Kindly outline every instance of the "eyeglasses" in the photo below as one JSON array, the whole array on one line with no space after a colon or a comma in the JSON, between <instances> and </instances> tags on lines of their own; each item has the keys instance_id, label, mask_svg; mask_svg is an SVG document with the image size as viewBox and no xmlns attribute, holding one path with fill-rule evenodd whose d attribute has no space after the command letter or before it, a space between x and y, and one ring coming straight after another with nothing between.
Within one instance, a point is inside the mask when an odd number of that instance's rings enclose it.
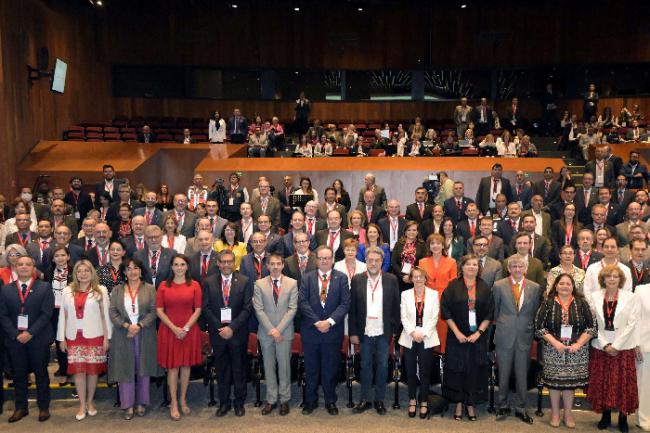
<instances>
[{"instance_id":1,"label":"eyeglasses","mask_svg":"<svg viewBox=\"0 0 650 433\"><path fill-rule=\"evenodd\" d=\"M320 261L325 261L332 260L332 257L318 257L316 258Z\"/></svg>"},{"instance_id":2,"label":"eyeglasses","mask_svg":"<svg viewBox=\"0 0 650 433\"><path fill-rule=\"evenodd\" d=\"M21 257L21 254L17 253L8 253L8 257Z\"/></svg>"}]
</instances>

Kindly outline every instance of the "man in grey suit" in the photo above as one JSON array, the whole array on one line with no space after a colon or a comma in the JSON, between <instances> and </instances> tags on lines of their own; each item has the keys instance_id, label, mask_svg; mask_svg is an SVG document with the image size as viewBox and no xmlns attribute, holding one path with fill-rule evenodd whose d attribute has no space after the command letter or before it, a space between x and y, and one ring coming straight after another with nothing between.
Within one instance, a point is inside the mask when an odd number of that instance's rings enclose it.
<instances>
[{"instance_id":1,"label":"man in grey suit","mask_svg":"<svg viewBox=\"0 0 650 433\"><path fill-rule=\"evenodd\" d=\"M162 228L168 216L171 215L175 216L178 226L177 231L188 239L194 236L196 217L197 215L187 210L188 202L187 198L185 194L176 194L173 201L174 205L174 209L163 214L159 226Z\"/></svg>"},{"instance_id":2,"label":"man in grey suit","mask_svg":"<svg viewBox=\"0 0 650 433\"><path fill-rule=\"evenodd\" d=\"M150 225L145 230L145 248L134 253L133 257L141 261L144 267L143 271L144 281L158 288L161 282L167 279L171 273L171 264L175 251L171 249L162 247L162 239L163 235L162 231L158 226Z\"/></svg>"},{"instance_id":3,"label":"man in grey suit","mask_svg":"<svg viewBox=\"0 0 650 433\"><path fill-rule=\"evenodd\" d=\"M508 258L508 269L510 277L499 280L494 285L492 290L495 306L495 313L496 327L494 341L499 373L498 381L499 385L497 420L504 420L510 412L508 398L511 373L514 368L516 389L515 398L515 415L525 423L532 424L534 420L526 413L527 379L531 348L534 335L534 320L541 301L542 289L538 284L525 278L527 267L527 259L518 253Z\"/></svg>"},{"instance_id":4,"label":"man in grey suit","mask_svg":"<svg viewBox=\"0 0 650 433\"><path fill-rule=\"evenodd\" d=\"M384 188L380 186L375 183L376 180L374 175L372 173L368 173L364 178L365 185L360 189L359 194L358 201L358 205L365 205L364 200L364 195L366 191L371 191L375 193L374 200L374 205L384 209L386 208L387 201L387 197Z\"/></svg>"},{"instance_id":5,"label":"man in grey suit","mask_svg":"<svg viewBox=\"0 0 650 433\"><path fill-rule=\"evenodd\" d=\"M210 224L211 230L215 239L219 239L221 236L224 228L229 221L225 218L218 215L219 207L218 202L212 199L208 199L205 204L206 210L206 217Z\"/></svg>"},{"instance_id":6,"label":"man in grey suit","mask_svg":"<svg viewBox=\"0 0 650 433\"><path fill-rule=\"evenodd\" d=\"M282 256L277 253L270 253L266 264L269 271L269 277L257 280L254 284L253 307L259 323L257 334L262 350L266 383L266 402L261 411L261 415L268 415L277 407L278 399L280 404L279 413L283 416L289 414L289 403L291 396L291 369L290 364L292 343L294 336L293 320L297 311L298 293L298 288L296 280L282 275L284 265ZM277 364L278 376L276 376L276 365Z\"/></svg>"},{"instance_id":7,"label":"man in grey suit","mask_svg":"<svg viewBox=\"0 0 650 433\"><path fill-rule=\"evenodd\" d=\"M184 253L188 257L189 257L196 253L200 248L198 244L198 233L201 231L206 231L211 232L211 227L209 219L206 217L202 217L197 219L196 226L196 235L193 237L187 239L186 243L186 247Z\"/></svg>"},{"instance_id":8,"label":"man in grey suit","mask_svg":"<svg viewBox=\"0 0 650 433\"><path fill-rule=\"evenodd\" d=\"M261 180L259 183L259 196L258 196L251 200L251 204L253 212L253 217L256 221L261 214L269 215L271 219L272 225L276 228L280 227L280 217L281 205L278 199L271 195L270 184L267 180Z\"/></svg>"},{"instance_id":9,"label":"man in grey suit","mask_svg":"<svg viewBox=\"0 0 650 433\"><path fill-rule=\"evenodd\" d=\"M495 281L502 279L502 266L499 261L489 256L488 254L490 243L489 239L487 237L478 235L474 237L472 241L472 250L479 260L480 270L480 278L485 282L488 287L492 287Z\"/></svg>"}]
</instances>

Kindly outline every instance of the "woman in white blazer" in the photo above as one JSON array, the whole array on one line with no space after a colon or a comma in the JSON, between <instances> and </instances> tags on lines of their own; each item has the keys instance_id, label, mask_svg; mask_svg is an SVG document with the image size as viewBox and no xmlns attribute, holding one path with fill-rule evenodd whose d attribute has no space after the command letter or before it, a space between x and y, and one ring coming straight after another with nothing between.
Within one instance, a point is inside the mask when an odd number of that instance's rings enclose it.
<instances>
[{"instance_id":1,"label":"woman in white blazer","mask_svg":"<svg viewBox=\"0 0 650 433\"><path fill-rule=\"evenodd\" d=\"M403 328L398 343L405 348L405 360L406 364L409 402L408 415L415 418L417 406L416 393L418 386L418 369L420 378L419 388L420 418L425 419L428 414L427 398L429 389L433 358L433 348L440 345L436 327L439 315L439 301L437 291L426 287L427 275L420 267L413 267L410 273L410 279L414 285L413 289L405 290L401 295L400 315Z\"/></svg>"},{"instance_id":2,"label":"woman in white blazer","mask_svg":"<svg viewBox=\"0 0 650 433\"><path fill-rule=\"evenodd\" d=\"M635 350L639 344L638 320L639 314L639 305L633 293L622 289L625 282L625 275L617 265L607 265L600 271L598 279L601 289L589 294L590 305L597 320L598 334L591 342L592 350L590 356L589 371L590 375L587 396L595 412L603 414L597 428L607 429L611 423L611 410L616 408L619 412L618 424L621 432L628 432L627 414L634 412L638 407L638 399Z\"/></svg>"},{"instance_id":3,"label":"woman in white blazer","mask_svg":"<svg viewBox=\"0 0 650 433\"><path fill-rule=\"evenodd\" d=\"M208 130L209 134L209 141L212 143L224 143L226 136L226 123L224 119L220 115L219 111L215 111L215 112L209 122L209 126Z\"/></svg>"},{"instance_id":4,"label":"woman in white blazer","mask_svg":"<svg viewBox=\"0 0 650 433\"><path fill-rule=\"evenodd\" d=\"M73 282L63 290L57 332L57 339L60 343L61 350L67 353L68 363L68 374L73 375L75 384L79 398L79 410L76 416L77 421L83 420L87 415L96 416L97 410L93 401L98 378L107 368L107 353L112 332L112 325L110 321L108 312L110 301L106 288L99 285L98 276L90 261L84 259L76 263L73 270Z\"/></svg>"},{"instance_id":5,"label":"woman in white blazer","mask_svg":"<svg viewBox=\"0 0 650 433\"><path fill-rule=\"evenodd\" d=\"M637 324L639 335L639 345L637 349L637 382L639 401L639 408L637 412L637 424L643 431L650 431L650 284L645 284L636 287L635 292L635 302L639 308L639 314Z\"/></svg>"}]
</instances>

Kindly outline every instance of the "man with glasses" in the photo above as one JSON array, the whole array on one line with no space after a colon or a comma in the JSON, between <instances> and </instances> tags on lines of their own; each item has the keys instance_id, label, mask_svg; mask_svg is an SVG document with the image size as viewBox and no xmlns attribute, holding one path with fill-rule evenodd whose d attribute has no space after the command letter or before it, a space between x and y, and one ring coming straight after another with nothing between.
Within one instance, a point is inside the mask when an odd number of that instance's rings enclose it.
<instances>
[{"instance_id":1,"label":"man with glasses","mask_svg":"<svg viewBox=\"0 0 650 433\"><path fill-rule=\"evenodd\" d=\"M54 238L55 242L48 249L43 252L43 261L42 259L40 270L43 272L50 268L52 253L55 247L61 246L65 246L68 250L70 254L70 259L73 265L84 257L84 250L80 246L70 243L72 234L70 230L67 226L63 225L55 229Z\"/></svg>"},{"instance_id":2,"label":"man with glasses","mask_svg":"<svg viewBox=\"0 0 650 433\"><path fill-rule=\"evenodd\" d=\"M168 215L174 215L178 223L178 227L177 231L188 239L193 237L196 224L196 219L197 217L195 213L191 212L187 209L188 203L187 197L183 194L176 194L173 199L174 209L163 214L159 225L161 226L166 220Z\"/></svg>"},{"instance_id":3,"label":"man with glasses","mask_svg":"<svg viewBox=\"0 0 650 433\"><path fill-rule=\"evenodd\" d=\"M310 415L318 407L318 389L319 383L323 390L326 409L330 415L338 415L336 389L340 360L345 318L350 306L350 293L347 276L333 269L334 254L330 247L323 245L317 248L315 253L318 263L318 269L304 275L302 286L299 292L299 309L301 316L301 332L304 354L306 381L305 401L302 411L303 415ZM339 212L331 210L330 215Z\"/></svg>"},{"instance_id":4,"label":"man with glasses","mask_svg":"<svg viewBox=\"0 0 650 433\"><path fill-rule=\"evenodd\" d=\"M282 239L280 235L272 231L271 219L269 215L264 214L259 216L257 220L256 232L261 233L266 239L266 250L268 253L275 252L282 253L282 245L281 243ZM248 251L250 252L252 249L251 244L249 239Z\"/></svg>"},{"instance_id":5,"label":"man with glasses","mask_svg":"<svg viewBox=\"0 0 650 433\"><path fill-rule=\"evenodd\" d=\"M480 235L473 238L472 243L472 251L479 258L480 274L480 278L485 282L488 287L492 287L495 281L502 279L503 269L501 263L497 260L489 256L488 253L491 243L487 237ZM495 239L499 239L498 237L494 237L492 243Z\"/></svg>"},{"instance_id":6,"label":"man with glasses","mask_svg":"<svg viewBox=\"0 0 650 433\"><path fill-rule=\"evenodd\" d=\"M112 231L106 223L100 223L96 225L94 233L95 241L95 246L85 252L85 256L92 264L96 269L109 263L110 260L109 255L109 247L112 236Z\"/></svg>"},{"instance_id":7,"label":"man with glasses","mask_svg":"<svg viewBox=\"0 0 650 433\"><path fill-rule=\"evenodd\" d=\"M298 233L303 233L307 234L308 240L308 248L313 251L317 246L316 237L306 233L305 216L300 210L297 210L292 213L290 224L291 229L284 235L282 237L280 244L281 251L284 258L291 257L295 251L295 238Z\"/></svg>"},{"instance_id":8,"label":"man with glasses","mask_svg":"<svg viewBox=\"0 0 650 433\"><path fill-rule=\"evenodd\" d=\"M143 278L145 282L153 285L157 288L161 282L165 281L169 276L171 272L171 264L175 251L172 249L162 247L162 243L163 233L159 226L151 225L146 227L145 232L145 248L136 252L133 256L144 264L143 274Z\"/></svg>"},{"instance_id":9,"label":"man with glasses","mask_svg":"<svg viewBox=\"0 0 650 433\"><path fill-rule=\"evenodd\" d=\"M252 251L242 258L240 266L240 273L248 278L253 282L268 275L267 260L268 255L266 250L267 246L267 240L263 233L256 232L249 238L249 244Z\"/></svg>"}]
</instances>

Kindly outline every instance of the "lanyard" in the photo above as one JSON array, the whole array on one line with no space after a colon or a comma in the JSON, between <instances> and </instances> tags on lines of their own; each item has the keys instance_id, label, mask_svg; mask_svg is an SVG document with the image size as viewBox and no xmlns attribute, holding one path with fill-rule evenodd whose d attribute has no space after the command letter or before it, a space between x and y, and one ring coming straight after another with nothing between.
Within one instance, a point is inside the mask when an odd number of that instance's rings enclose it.
<instances>
[{"instance_id":1,"label":"lanyard","mask_svg":"<svg viewBox=\"0 0 650 433\"><path fill-rule=\"evenodd\" d=\"M632 264L631 268L637 282L640 283L643 277L645 272L645 268L643 266L640 272L637 271L637 267L632 263Z\"/></svg>"},{"instance_id":2,"label":"lanyard","mask_svg":"<svg viewBox=\"0 0 650 433\"><path fill-rule=\"evenodd\" d=\"M127 283L127 288L129 296L130 296L132 308L132 313L135 314L136 310L136 302L139 290L141 286L141 282L135 290L134 294L131 289L130 284Z\"/></svg>"},{"instance_id":3,"label":"lanyard","mask_svg":"<svg viewBox=\"0 0 650 433\"><path fill-rule=\"evenodd\" d=\"M468 290L468 308L470 311L475 310L476 298L476 281L474 281L474 284L470 286L467 282L467 280L463 280Z\"/></svg>"},{"instance_id":4,"label":"lanyard","mask_svg":"<svg viewBox=\"0 0 650 433\"><path fill-rule=\"evenodd\" d=\"M565 235L565 245L570 245L571 243L573 229L573 225L569 225L571 226L566 226Z\"/></svg>"},{"instance_id":5,"label":"lanyard","mask_svg":"<svg viewBox=\"0 0 650 433\"><path fill-rule=\"evenodd\" d=\"M414 288L415 307L416 307L417 316L421 316L423 311L425 298L426 294L426 288L425 288L420 299L418 299L417 293L416 293Z\"/></svg>"},{"instance_id":6,"label":"lanyard","mask_svg":"<svg viewBox=\"0 0 650 433\"><path fill-rule=\"evenodd\" d=\"M245 225L243 218L242 220L242 236L245 236L252 224L252 219L246 224Z\"/></svg>"},{"instance_id":7,"label":"lanyard","mask_svg":"<svg viewBox=\"0 0 650 433\"><path fill-rule=\"evenodd\" d=\"M31 240L31 232L28 232L27 236L23 237L24 236L20 233L18 233L18 239L20 243L23 247L26 247L29 243Z\"/></svg>"},{"instance_id":8,"label":"lanyard","mask_svg":"<svg viewBox=\"0 0 650 433\"><path fill-rule=\"evenodd\" d=\"M114 269L113 265L109 263L111 276L114 283L117 283L119 275L119 273L118 269Z\"/></svg>"},{"instance_id":9,"label":"lanyard","mask_svg":"<svg viewBox=\"0 0 650 433\"><path fill-rule=\"evenodd\" d=\"M167 240L168 248L173 249L174 243L174 235L169 236L168 234Z\"/></svg>"},{"instance_id":10,"label":"lanyard","mask_svg":"<svg viewBox=\"0 0 650 433\"><path fill-rule=\"evenodd\" d=\"M96 246L96 251L98 258L99 265L102 266L106 263L106 252L103 254L100 253L100 249L99 246Z\"/></svg>"},{"instance_id":11,"label":"lanyard","mask_svg":"<svg viewBox=\"0 0 650 433\"><path fill-rule=\"evenodd\" d=\"M581 252L581 262L583 270L586 270L586 268L589 262L591 253L591 249L588 253Z\"/></svg>"},{"instance_id":12,"label":"lanyard","mask_svg":"<svg viewBox=\"0 0 650 433\"><path fill-rule=\"evenodd\" d=\"M21 307L21 316L24 312L25 304L29 295L30 295L32 287L34 284L35 280L33 278L31 282L29 285L26 290L26 292L23 296L22 289L23 288L21 288L18 280L16 281L16 285L18 289L18 294L20 299Z\"/></svg>"},{"instance_id":13,"label":"lanyard","mask_svg":"<svg viewBox=\"0 0 650 433\"><path fill-rule=\"evenodd\" d=\"M253 260L256 273L258 279L261 278L262 270L262 263L265 257L261 256L254 256Z\"/></svg>"},{"instance_id":14,"label":"lanyard","mask_svg":"<svg viewBox=\"0 0 650 433\"><path fill-rule=\"evenodd\" d=\"M332 249L334 249L334 245L336 240L340 234L340 230L339 230L333 234L330 231L329 238L329 247Z\"/></svg>"},{"instance_id":15,"label":"lanyard","mask_svg":"<svg viewBox=\"0 0 650 433\"><path fill-rule=\"evenodd\" d=\"M231 284L231 282L228 278L228 280L222 280L222 294L225 308L226 307L227 308L229 304L229 300Z\"/></svg>"},{"instance_id":16,"label":"lanyard","mask_svg":"<svg viewBox=\"0 0 650 433\"><path fill-rule=\"evenodd\" d=\"M374 300L375 292L380 281L382 277L382 275L381 271L380 271L377 278L374 280L374 284L373 285L373 281L370 277L369 273L367 272L366 271L366 275L368 279L368 283L370 284L371 288L371 302L374 303Z\"/></svg>"},{"instance_id":17,"label":"lanyard","mask_svg":"<svg viewBox=\"0 0 650 433\"><path fill-rule=\"evenodd\" d=\"M569 315L569 310L570 306L574 299L573 295L571 295L567 303L563 303L559 297L560 296L555 296L555 301L561 306L562 312L562 323L566 325L567 323L568 325Z\"/></svg>"},{"instance_id":18,"label":"lanyard","mask_svg":"<svg viewBox=\"0 0 650 433\"><path fill-rule=\"evenodd\" d=\"M347 263L346 261L345 265L346 263L347 273L350 281L355 274L356 268L356 258L354 264L351 268Z\"/></svg>"},{"instance_id":19,"label":"lanyard","mask_svg":"<svg viewBox=\"0 0 650 433\"><path fill-rule=\"evenodd\" d=\"M396 239L398 238L397 234L398 230L399 222L398 218L395 218L389 217L389 220L392 236L393 234L392 239ZM395 219L396 223L394 225L393 223L393 219Z\"/></svg>"}]
</instances>

